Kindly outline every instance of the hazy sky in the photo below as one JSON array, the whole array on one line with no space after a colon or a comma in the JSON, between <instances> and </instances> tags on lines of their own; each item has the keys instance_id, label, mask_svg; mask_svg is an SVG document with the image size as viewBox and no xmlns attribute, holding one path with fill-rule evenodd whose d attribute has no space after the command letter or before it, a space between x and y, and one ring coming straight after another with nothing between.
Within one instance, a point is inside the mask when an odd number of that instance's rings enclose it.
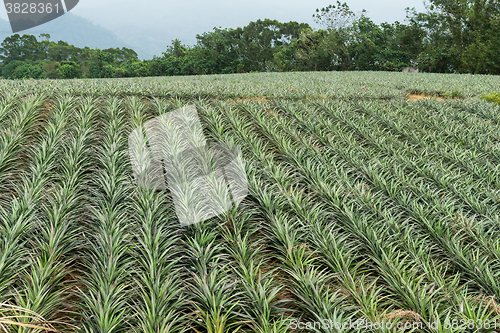
<instances>
[{"instance_id":1,"label":"hazy sky","mask_svg":"<svg viewBox=\"0 0 500 333\"><path fill-rule=\"evenodd\" d=\"M244 13L250 9L250 13L259 13L261 19L272 12L277 20L287 21L296 21L312 23L312 15L316 9L335 3L337 1L311 0L307 1L299 0L268 0L244 1L217 0L204 2L210 5L210 10L203 13L208 16L230 16L245 17ZM126 0L81 0L72 13L93 19L88 11L93 10L98 11L100 7L111 5L116 6L118 12L120 6L124 5L129 9L131 1L140 6L139 12L148 12L154 16L161 14L175 14L180 8L183 15L188 9L197 12L195 7L199 1L147 0L134 1ZM369 17L377 23L385 22L402 21L405 17L405 7L416 7L419 11L424 11L423 0L406 0L402 1L394 0L373 1L369 0L348 0L348 4L355 12L366 8ZM138 16L134 24L140 24L142 20L147 20L147 17ZM197 13L196 17L185 17L187 21L199 19L202 13ZM0 17L7 19L6 10L0 10ZM218 25L218 21L213 21L212 25ZM95 23L106 25L104 21ZM244 25L248 22L241 22L240 25Z\"/></svg>"},{"instance_id":2,"label":"hazy sky","mask_svg":"<svg viewBox=\"0 0 500 333\"><path fill-rule=\"evenodd\" d=\"M316 8L325 7L337 1L319 0L311 0L307 1L301 0L257 0L253 1L211 0L204 2L212 8L204 13L210 17L214 13L229 17L235 15L240 16L250 9L250 13L259 13L262 19L268 14L272 13L276 15L275 19L286 21L290 20L313 23L312 16ZM384 0L380 1L366 0L350 0L346 3L355 11L368 10L368 15L377 23L386 22L392 22L396 20L402 21L405 17L405 7L415 7L419 10L424 11L423 0ZM200 2L189 0L184 1L158 0L141 0L136 2L139 6L148 8L152 15L156 15L159 13L175 12L180 9L189 9L196 12L196 5ZM118 7L122 4L130 2L126 0L80 0L78 6L74 9L74 13L84 15L88 13L88 9L96 9L106 4L112 4ZM186 17L187 20L200 18L199 17ZM241 22L241 26L248 22ZM212 23L217 25L217 21Z\"/></svg>"}]
</instances>

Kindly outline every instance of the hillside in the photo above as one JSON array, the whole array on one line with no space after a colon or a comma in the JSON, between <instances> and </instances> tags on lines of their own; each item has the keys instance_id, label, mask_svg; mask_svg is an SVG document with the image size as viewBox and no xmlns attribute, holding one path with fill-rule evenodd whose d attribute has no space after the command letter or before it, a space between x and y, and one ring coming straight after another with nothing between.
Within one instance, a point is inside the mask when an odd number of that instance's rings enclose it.
<instances>
[{"instance_id":1,"label":"hillside","mask_svg":"<svg viewBox=\"0 0 500 333\"><path fill-rule=\"evenodd\" d=\"M78 47L86 47L104 49L112 47L129 47L126 43L120 39L110 30L95 24L91 21L80 16L70 13L68 13L57 19L51 21L41 26L26 30L18 34L30 34L37 37L43 33L47 33L51 35L51 40L56 41L62 40ZM8 36L12 34L10 25L8 21L0 19L0 40L4 40Z\"/></svg>"}]
</instances>

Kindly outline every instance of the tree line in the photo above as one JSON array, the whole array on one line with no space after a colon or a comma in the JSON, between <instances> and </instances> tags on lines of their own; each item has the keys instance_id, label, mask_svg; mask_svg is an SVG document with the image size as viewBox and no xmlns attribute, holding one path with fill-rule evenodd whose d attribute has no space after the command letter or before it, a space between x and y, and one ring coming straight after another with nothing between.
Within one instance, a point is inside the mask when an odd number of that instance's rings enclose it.
<instances>
[{"instance_id":1,"label":"tree line","mask_svg":"<svg viewBox=\"0 0 500 333\"><path fill-rule=\"evenodd\" d=\"M35 36L15 34L5 39L0 48L0 69L2 77L11 79L28 78L100 78L237 73L269 71L315 71L370 70L399 71L403 67L414 66L425 72L454 73L500 74L500 3L496 0L432 0L424 14L408 8L406 22L375 24L364 12L354 13L346 3L338 3L317 10L313 17L322 28L314 30L308 23L282 22L268 19L251 22L245 27L233 29L215 28L211 31L196 36L198 42L192 46L183 45L179 40L174 40L161 57L141 61L134 50L125 47L104 49L79 48L62 41L50 41L50 34L41 34L38 40Z\"/></svg>"}]
</instances>

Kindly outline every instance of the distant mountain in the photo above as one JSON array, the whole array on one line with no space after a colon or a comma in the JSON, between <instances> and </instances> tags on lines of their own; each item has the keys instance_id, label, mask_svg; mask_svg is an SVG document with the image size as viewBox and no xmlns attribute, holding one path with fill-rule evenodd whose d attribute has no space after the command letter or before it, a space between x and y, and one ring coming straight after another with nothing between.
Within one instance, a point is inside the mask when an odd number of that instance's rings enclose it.
<instances>
[{"instance_id":1,"label":"distant mountain","mask_svg":"<svg viewBox=\"0 0 500 333\"><path fill-rule=\"evenodd\" d=\"M62 40L78 47L86 47L104 49L112 47L129 47L131 46L121 40L111 31L101 26L94 24L92 21L71 13L67 13L59 18L37 27L20 32L19 35L28 34L36 36L40 41L39 35L43 33L49 33L52 41L56 41ZM10 24L7 20L0 19L0 42L12 34Z\"/></svg>"}]
</instances>

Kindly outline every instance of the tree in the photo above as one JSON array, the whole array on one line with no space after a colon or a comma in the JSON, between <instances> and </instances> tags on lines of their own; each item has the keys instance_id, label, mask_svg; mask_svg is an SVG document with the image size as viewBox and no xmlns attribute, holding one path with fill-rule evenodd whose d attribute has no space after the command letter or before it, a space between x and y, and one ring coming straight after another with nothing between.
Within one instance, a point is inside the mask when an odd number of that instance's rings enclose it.
<instances>
[{"instance_id":1,"label":"tree","mask_svg":"<svg viewBox=\"0 0 500 333\"><path fill-rule=\"evenodd\" d=\"M4 39L1 45L0 50L0 60L5 64L11 61L20 60L22 61L27 60L44 60L46 57L43 47L37 40L35 36L30 35L26 35L21 36L18 34L14 34Z\"/></svg>"},{"instance_id":2,"label":"tree","mask_svg":"<svg viewBox=\"0 0 500 333\"><path fill-rule=\"evenodd\" d=\"M90 62L87 77L96 78L112 78L115 74L115 70L112 64L113 64L114 60L114 56L111 54L98 49L90 51L91 55L89 61Z\"/></svg>"},{"instance_id":3,"label":"tree","mask_svg":"<svg viewBox=\"0 0 500 333\"><path fill-rule=\"evenodd\" d=\"M428 24L439 27L446 39L435 35L428 39L429 44L441 43L437 49L427 48L423 55L429 63L440 57L441 62L438 66L441 72L444 65L449 71L468 73L500 74L500 60L498 56L500 49L500 3L496 0L430 0L429 13L425 14L419 14L420 19ZM443 52L444 58L439 56L438 52Z\"/></svg>"},{"instance_id":4,"label":"tree","mask_svg":"<svg viewBox=\"0 0 500 333\"><path fill-rule=\"evenodd\" d=\"M241 34L241 29L238 30L214 28L214 30L197 36L197 45L191 51L191 55L197 54L195 58L186 57L185 60L189 59L192 64L194 71L201 74L228 73L235 73L238 66L240 53L239 50L238 38Z\"/></svg>"},{"instance_id":5,"label":"tree","mask_svg":"<svg viewBox=\"0 0 500 333\"><path fill-rule=\"evenodd\" d=\"M283 23L276 20L265 19L251 22L242 29L239 46L240 54L240 60L246 71L266 71L272 64L275 52L279 52L281 48L286 47L295 40L299 38L300 32L308 28L309 24L293 22Z\"/></svg>"},{"instance_id":6,"label":"tree","mask_svg":"<svg viewBox=\"0 0 500 333\"><path fill-rule=\"evenodd\" d=\"M313 14L314 21L324 27L328 30L334 30L345 29L351 26L357 19L356 14L350 10L349 6L345 3L341 3L338 0L336 5L330 5L326 7L320 9L316 9L316 14Z\"/></svg>"},{"instance_id":7,"label":"tree","mask_svg":"<svg viewBox=\"0 0 500 333\"><path fill-rule=\"evenodd\" d=\"M78 48L63 41L59 41L56 43L51 41L48 45L47 52L47 59L58 62L65 61L78 61L78 56L82 53L82 49Z\"/></svg>"},{"instance_id":8,"label":"tree","mask_svg":"<svg viewBox=\"0 0 500 333\"><path fill-rule=\"evenodd\" d=\"M303 29L298 39L294 40L290 45L282 48L274 54L274 60L277 70L282 71L328 71L334 69L335 64L333 48L328 39L331 35L325 30L321 30L315 31L310 28Z\"/></svg>"},{"instance_id":9,"label":"tree","mask_svg":"<svg viewBox=\"0 0 500 333\"><path fill-rule=\"evenodd\" d=\"M113 59L116 64L120 64L125 62L134 61L138 60L138 54L132 49L124 47L120 48L109 48L102 51L105 52L113 56L114 59Z\"/></svg>"},{"instance_id":10,"label":"tree","mask_svg":"<svg viewBox=\"0 0 500 333\"><path fill-rule=\"evenodd\" d=\"M82 73L81 74L81 70L80 65L73 61L62 61L58 70L59 74L62 79L67 79L80 78Z\"/></svg>"}]
</instances>

